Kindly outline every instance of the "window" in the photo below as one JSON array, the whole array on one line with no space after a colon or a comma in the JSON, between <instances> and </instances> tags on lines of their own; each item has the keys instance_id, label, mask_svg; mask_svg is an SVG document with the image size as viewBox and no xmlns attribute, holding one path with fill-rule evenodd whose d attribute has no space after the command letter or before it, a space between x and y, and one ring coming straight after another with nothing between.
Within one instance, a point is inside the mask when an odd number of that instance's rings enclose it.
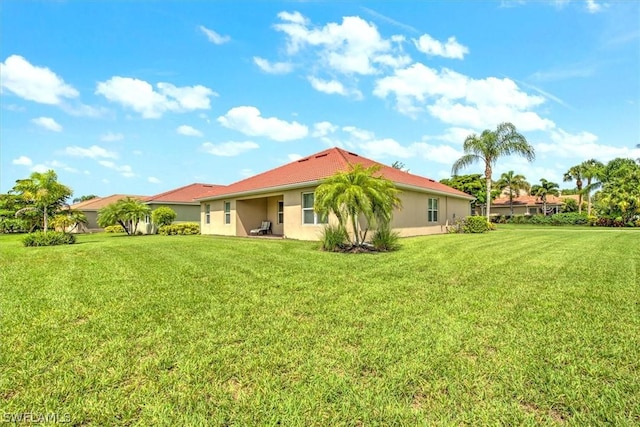
<instances>
[{"instance_id":1,"label":"window","mask_svg":"<svg viewBox=\"0 0 640 427\"><path fill-rule=\"evenodd\" d=\"M205 204L205 222L206 224L210 224L210 204Z\"/></svg>"},{"instance_id":2,"label":"window","mask_svg":"<svg viewBox=\"0 0 640 427\"><path fill-rule=\"evenodd\" d=\"M327 217L316 213L313 209L314 201L314 193L302 193L302 204L303 224L327 224Z\"/></svg>"},{"instance_id":3,"label":"window","mask_svg":"<svg viewBox=\"0 0 640 427\"><path fill-rule=\"evenodd\" d=\"M230 224L231 222L231 204L229 201L225 201L224 204L224 224Z\"/></svg>"},{"instance_id":4,"label":"window","mask_svg":"<svg viewBox=\"0 0 640 427\"><path fill-rule=\"evenodd\" d=\"M283 224L284 210L284 205L283 201L278 201L277 224Z\"/></svg>"},{"instance_id":5,"label":"window","mask_svg":"<svg viewBox=\"0 0 640 427\"><path fill-rule=\"evenodd\" d=\"M428 201L428 222L437 222L438 220L438 199L436 198L429 198Z\"/></svg>"}]
</instances>

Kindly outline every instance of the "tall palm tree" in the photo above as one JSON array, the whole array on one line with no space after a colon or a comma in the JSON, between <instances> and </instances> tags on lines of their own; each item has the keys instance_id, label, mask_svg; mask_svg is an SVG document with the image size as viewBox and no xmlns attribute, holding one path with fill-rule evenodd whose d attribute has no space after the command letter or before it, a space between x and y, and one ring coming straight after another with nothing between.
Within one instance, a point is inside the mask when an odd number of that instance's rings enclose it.
<instances>
[{"instance_id":1,"label":"tall palm tree","mask_svg":"<svg viewBox=\"0 0 640 427\"><path fill-rule=\"evenodd\" d=\"M350 222L354 238L354 244L357 246L363 243L366 237L366 233L370 225L384 226L389 224L394 208L400 207L401 203L398 197L399 191L391 181L377 174L380 169L379 165L366 168L359 164L355 164L349 171L339 172L323 181L315 190L314 210L322 214L334 213L338 219L341 226L346 229L347 223ZM366 221L366 229L362 232L359 220L362 216Z\"/></svg>"},{"instance_id":2,"label":"tall palm tree","mask_svg":"<svg viewBox=\"0 0 640 427\"><path fill-rule=\"evenodd\" d=\"M541 185L533 185L531 188L531 194L539 198L543 203L543 209L544 215L547 215L547 197L550 195L559 196L559 184L555 183L542 178L540 179Z\"/></svg>"},{"instance_id":3,"label":"tall palm tree","mask_svg":"<svg viewBox=\"0 0 640 427\"><path fill-rule=\"evenodd\" d=\"M603 173L604 167L603 163L594 159L590 159L585 161L581 164L583 172L583 177L587 180L587 184L584 190L588 196L588 206L587 213L590 217L592 208L592 192L601 186L601 181Z\"/></svg>"},{"instance_id":4,"label":"tall palm tree","mask_svg":"<svg viewBox=\"0 0 640 427\"><path fill-rule=\"evenodd\" d=\"M64 205L66 199L72 195L72 190L68 187L62 184L57 181L57 174L52 169L45 172L33 172L29 178L16 181L13 191L19 194L25 202L30 205L16 212L16 216L20 216L27 211L33 211L42 212L43 227L45 234L48 230L48 221L49 213L54 212Z\"/></svg>"},{"instance_id":5,"label":"tall palm tree","mask_svg":"<svg viewBox=\"0 0 640 427\"><path fill-rule=\"evenodd\" d=\"M102 227L118 224L121 225L128 235L132 235L136 233L138 223L152 212L150 207L139 200L128 197L110 204L99 210L97 220L98 224Z\"/></svg>"},{"instance_id":6,"label":"tall palm tree","mask_svg":"<svg viewBox=\"0 0 640 427\"><path fill-rule=\"evenodd\" d=\"M535 157L534 148L529 144L524 136L517 132L513 124L506 122L498 125L496 131L484 130L480 136L473 134L468 136L464 142L463 149L465 154L454 163L452 167L452 175L457 175L459 170L472 164L478 161L484 162L485 168L485 177L487 193L487 207L486 214L488 221L490 218L490 214L492 175L492 170L498 158L515 154L522 156L531 162Z\"/></svg>"},{"instance_id":7,"label":"tall palm tree","mask_svg":"<svg viewBox=\"0 0 640 427\"><path fill-rule=\"evenodd\" d=\"M526 180L524 176L519 174L515 175L514 171L511 170L507 172L502 174L501 177L496 184L500 190L508 189L508 193L510 205L510 213L512 217L514 213L513 208L513 201L514 197L518 197L520 195L520 191L524 190L529 191L531 186Z\"/></svg>"},{"instance_id":8,"label":"tall palm tree","mask_svg":"<svg viewBox=\"0 0 640 427\"><path fill-rule=\"evenodd\" d=\"M564 174L563 181L566 182L575 181L577 190L578 198L578 213L581 213L582 204L583 188L583 177L585 170L584 163L582 164L573 166Z\"/></svg>"}]
</instances>

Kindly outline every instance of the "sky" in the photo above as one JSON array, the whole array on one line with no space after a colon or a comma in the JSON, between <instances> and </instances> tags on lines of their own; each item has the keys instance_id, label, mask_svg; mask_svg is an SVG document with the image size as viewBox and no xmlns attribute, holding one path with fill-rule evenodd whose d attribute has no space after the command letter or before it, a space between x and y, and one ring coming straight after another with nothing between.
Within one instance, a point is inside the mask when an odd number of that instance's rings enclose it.
<instances>
[{"instance_id":1,"label":"sky","mask_svg":"<svg viewBox=\"0 0 640 427\"><path fill-rule=\"evenodd\" d=\"M0 193L8 192L16 182L35 171L56 170L60 181L73 189L75 197L90 194L105 196L118 193L152 195L192 183L227 184L335 146L389 165L398 160L413 173L438 180L449 177L466 137L505 122L512 122L537 151L534 163L515 157L499 159L494 170L494 179L511 169L535 185L542 177L572 189L572 183L562 183L563 174L571 167L593 157L604 162L616 157L640 158L640 46L640 2L611 0L395 1L37 1L3 0L0 8ZM478 163L460 173L483 173L484 167Z\"/></svg>"}]
</instances>

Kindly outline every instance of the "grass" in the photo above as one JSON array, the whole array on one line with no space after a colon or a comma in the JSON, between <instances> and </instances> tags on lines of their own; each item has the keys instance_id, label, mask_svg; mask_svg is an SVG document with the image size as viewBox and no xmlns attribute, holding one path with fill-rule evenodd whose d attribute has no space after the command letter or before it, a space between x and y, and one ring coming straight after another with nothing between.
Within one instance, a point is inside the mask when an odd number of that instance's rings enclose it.
<instances>
[{"instance_id":1,"label":"grass","mask_svg":"<svg viewBox=\"0 0 640 427\"><path fill-rule=\"evenodd\" d=\"M640 232L633 230L499 226L498 231L482 235L444 235L403 239L400 252L350 255L317 251L318 243L202 236L80 236L78 245L25 249L17 236L0 236L0 307L1 313L0 406L5 414L42 413L68 414L73 425L484 425L638 425L640 421Z\"/></svg>"}]
</instances>

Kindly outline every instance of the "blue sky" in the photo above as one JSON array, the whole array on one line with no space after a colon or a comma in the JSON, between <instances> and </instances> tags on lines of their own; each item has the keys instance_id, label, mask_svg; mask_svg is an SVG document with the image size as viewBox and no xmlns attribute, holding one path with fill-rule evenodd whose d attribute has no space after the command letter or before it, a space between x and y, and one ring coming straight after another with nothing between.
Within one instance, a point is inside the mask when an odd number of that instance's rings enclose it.
<instances>
[{"instance_id":1,"label":"blue sky","mask_svg":"<svg viewBox=\"0 0 640 427\"><path fill-rule=\"evenodd\" d=\"M0 108L0 192L4 192L35 170L56 169L60 181L72 187L75 195L124 193L150 195L194 182L226 184L336 145L387 164L401 160L413 173L437 179L450 176L451 164L460 156L465 136L507 121L514 123L536 149L537 159L532 164L514 157L499 160L493 178L510 168L535 183L543 177L560 183L565 170L589 158L640 157L640 51L640 2L587 0L523 1L400 1L396 2L316 1L202 1L198 2L136 1L87 2L3 0L0 18ZM481 173L484 169L478 164L463 173Z\"/></svg>"}]
</instances>

